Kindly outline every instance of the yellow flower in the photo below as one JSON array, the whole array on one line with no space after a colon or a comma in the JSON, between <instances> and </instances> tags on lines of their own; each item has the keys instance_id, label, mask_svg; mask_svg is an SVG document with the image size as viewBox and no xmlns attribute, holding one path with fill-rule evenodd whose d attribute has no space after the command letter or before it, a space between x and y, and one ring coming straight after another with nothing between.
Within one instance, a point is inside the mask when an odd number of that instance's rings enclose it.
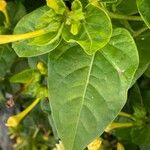
<instances>
[{"instance_id":1,"label":"yellow flower","mask_svg":"<svg viewBox=\"0 0 150 150\"><path fill-rule=\"evenodd\" d=\"M7 4L5 0L0 0L0 11L4 12L6 8L6 7Z\"/></svg>"},{"instance_id":2,"label":"yellow flower","mask_svg":"<svg viewBox=\"0 0 150 150\"><path fill-rule=\"evenodd\" d=\"M62 142L60 140L59 144L56 144L56 147L52 150L65 150L65 149Z\"/></svg>"},{"instance_id":3,"label":"yellow flower","mask_svg":"<svg viewBox=\"0 0 150 150\"><path fill-rule=\"evenodd\" d=\"M12 116L9 117L7 121L6 126L11 127L17 127L19 124L30 111L36 106L41 99L39 98L36 99L36 100L23 111L16 115Z\"/></svg>"},{"instance_id":4,"label":"yellow flower","mask_svg":"<svg viewBox=\"0 0 150 150\"><path fill-rule=\"evenodd\" d=\"M88 150L99 150L102 143L102 139L98 138L96 139L88 145Z\"/></svg>"},{"instance_id":5,"label":"yellow flower","mask_svg":"<svg viewBox=\"0 0 150 150\"><path fill-rule=\"evenodd\" d=\"M41 74L46 75L47 73L47 72L46 68L42 62L38 62L37 67L37 68L40 72Z\"/></svg>"},{"instance_id":6,"label":"yellow flower","mask_svg":"<svg viewBox=\"0 0 150 150\"><path fill-rule=\"evenodd\" d=\"M105 132L109 132L114 129L119 128L127 128L133 126L133 123L111 123L110 126L109 124L105 130Z\"/></svg>"},{"instance_id":7,"label":"yellow flower","mask_svg":"<svg viewBox=\"0 0 150 150\"><path fill-rule=\"evenodd\" d=\"M124 146L122 144L118 142L117 145L117 150L125 150Z\"/></svg>"}]
</instances>

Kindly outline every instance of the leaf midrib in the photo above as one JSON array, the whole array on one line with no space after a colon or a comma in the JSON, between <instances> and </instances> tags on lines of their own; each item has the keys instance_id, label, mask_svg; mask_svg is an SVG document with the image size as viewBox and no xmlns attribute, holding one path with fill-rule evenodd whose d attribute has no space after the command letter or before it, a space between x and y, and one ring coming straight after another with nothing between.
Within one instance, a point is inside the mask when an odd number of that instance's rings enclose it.
<instances>
[{"instance_id":1,"label":"leaf midrib","mask_svg":"<svg viewBox=\"0 0 150 150\"><path fill-rule=\"evenodd\" d=\"M77 133L78 126L80 118L81 113L83 106L85 98L86 93L90 78L91 73L94 60L95 56L95 54L93 54L92 58L91 56L91 61L89 67L89 71L88 72L86 81L85 86L83 92L82 100L81 107L79 111L80 112L79 115L76 126L75 130L75 134L76 132ZM73 143L71 149L72 150L74 146L75 142L74 144L76 138L76 134L75 135L73 141Z\"/></svg>"},{"instance_id":2,"label":"leaf midrib","mask_svg":"<svg viewBox=\"0 0 150 150\"><path fill-rule=\"evenodd\" d=\"M90 43L90 48L89 48L91 52L91 49L93 42L89 32L86 27L85 23L83 23L84 28L87 35L89 39Z\"/></svg>"}]
</instances>

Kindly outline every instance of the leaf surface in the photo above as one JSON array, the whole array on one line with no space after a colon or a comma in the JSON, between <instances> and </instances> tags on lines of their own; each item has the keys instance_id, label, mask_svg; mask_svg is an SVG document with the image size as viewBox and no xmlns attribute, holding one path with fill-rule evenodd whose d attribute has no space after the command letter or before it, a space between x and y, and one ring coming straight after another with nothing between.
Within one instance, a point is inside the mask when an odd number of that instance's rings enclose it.
<instances>
[{"instance_id":1,"label":"leaf surface","mask_svg":"<svg viewBox=\"0 0 150 150\"><path fill-rule=\"evenodd\" d=\"M77 42L84 50L87 54L92 54L103 47L109 42L111 35L112 29L111 22L109 18L105 12L103 10L92 5L90 5L86 8L85 13L85 20L83 20L81 24L77 35L75 35L71 34L70 30L70 26L68 25L65 26L63 31L63 35L62 35L65 41L70 42Z\"/></svg>"},{"instance_id":2,"label":"leaf surface","mask_svg":"<svg viewBox=\"0 0 150 150\"><path fill-rule=\"evenodd\" d=\"M35 38L24 40L23 40L13 43L13 47L17 54L21 57L29 57L41 55L49 52L57 47L60 41L60 38L58 34L57 33L59 29L60 25L59 27L60 22L56 20L56 22L51 22L52 18L49 18L48 15L46 20L45 18L45 14L52 14L52 10L51 12L47 6L45 6L38 9L23 17L18 23L14 30L14 34L18 34L25 33L29 32L34 31L40 28L44 28L49 31L47 34ZM50 17L57 18L57 16L53 17L55 16L51 15ZM57 27L57 29L54 30L55 27ZM51 42L49 41L54 40ZM43 26L40 25L43 24ZM41 21L42 23L39 22Z\"/></svg>"},{"instance_id":3,"label":"leaf surface","mask_svg":"<svg viewBox=\"0 0 150 150\"><path fill-rule=\"evenodd\" d=\"M132 81L133 77L138 65L138 56L136 47L134 42L132 38L128 32L124 29L119 28L114 30L113 35L108 45L101 50L92 55L87 55L79 46L75 45L71 45L69 46L63 43L59 48L51 52L49 56L49 74L48 83L50 103L52 114L56 128L61 139L62 140L66 150L82 150L93 140L102 133L109 123L112 122L123 106L125 104L127 96L127 91Z\"/></svg>"},{"instance_id":4,"label":"leaf surface","mask_svg":"<svg viewBox=\"0 0 150 150\"><path fill-rule=\"evenodd\" d=\"M150 1L148 0L137 0L137 6L141 16L148 27L150 28Z\"/></svg>"},{"instance_id":5,"label":"leaf surface","mask_svg":"<svg viewBox=\"0 0 150 150\"><path fill-rule=\"evenodd\" d=\"M15 53L11 47L11 46L7 44L5 45L1 45L0 48L0 79L1 81L6 74L7 73L9 73L12 65L14 62L16 58L16 54Z\"/></svg>"}]
</instances>

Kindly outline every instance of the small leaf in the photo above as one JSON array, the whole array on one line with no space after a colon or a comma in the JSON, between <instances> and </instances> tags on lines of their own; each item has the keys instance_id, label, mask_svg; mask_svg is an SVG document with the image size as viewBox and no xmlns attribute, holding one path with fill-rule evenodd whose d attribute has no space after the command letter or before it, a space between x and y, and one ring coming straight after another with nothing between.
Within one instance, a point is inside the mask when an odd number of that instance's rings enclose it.
<instances>
[{"instance_id":1,"label":"small leaf","mask_svg":"<svg viewBox=\"0 0 150 150\"><path fill-rule=\"evenodd\" d=\"M73 35L77 35L79 31L79 29L81 22L80 24L81 20L85 19L84 18L84 14L82 10L82 5L80 1L79 0L75 0L72 2L71 11L68 11L66 22L66 24L71 25L71 27L70 31Z\"/></svg>"},{"instance_id":2,"label":"small leaf","mask_svg":"<svg viewBox=\"0 0 150 150\"><path fill-rule=\"evenodd\" d=\"M58 14L63 14L66 8L64 3L63 0L46 0L47 2L47 6L51 8Z\"/></svg>"},{"instance_id":3,"label":"small leaf","mask_svg":"<svg viewBox=\"0 0 150 150\"><path fill-rule=\"evenodd\" d=\"M17 74L16 74L10 78L10 82L17 83L29 83L34 81L35 82L39 81L40 77L40 73L37 71L32 69L28 69L26 70L25 70Z\"/></svg>"},{"instance_id":4,"label":"small leaf","mask_svg":"<svg viewBox=\"0 0 150 150\"><path fill-rule=\"evenodd\" d=\"M137 0L137 6L141 16L143 19L146 25L150 28L150 0Z\"/></svg>"},{"instance_id":5,"label":"small leaf","mask_svg":"<svg viewBox=\"0 0 150 150\"><path fill-rule=\"evenodd\" d=\"M70 26L68 25L65 26L63 32L63 37L65 41L70 42L77 42L84 50L87 54L92 54L99 50L103 47L109 42L111 35L112 29L111 22L109 18L105 12L101 9L90 5L86 7L85 14L85 20L82 21L80 26L79 31L77 35L74 35L69 32L70 30Z\"/></svg>"},{"instance_id":6,"label":"small leaf","mask_svg":"<svg viewBox=\"0 0 150 150\"><path fill-rule=\"evenodd\" d=\"M131 84L133 77L138 65L138 56L136 46L130 34L124 29L119 28L114 30L112 37L108 45L101 50L92 55L88 55L83 52L82 48L76 45L67 45L63 43L54 51L50 53L49 57L49 61L48 86L49 90L50 104L55 125L59 135L63 143L66 150L83 150L90 142L103 133L105 128L110 124L120 111L126 101L127 97L127 91Z\"/></svg>"}]
</instances>

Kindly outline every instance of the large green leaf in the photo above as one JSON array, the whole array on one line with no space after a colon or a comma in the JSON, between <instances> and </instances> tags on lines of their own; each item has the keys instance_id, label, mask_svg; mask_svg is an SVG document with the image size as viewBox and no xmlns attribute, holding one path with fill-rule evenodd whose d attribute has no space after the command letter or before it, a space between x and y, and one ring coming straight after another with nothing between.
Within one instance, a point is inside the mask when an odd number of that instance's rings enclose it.
<instances>
[{"instance_id":1,"label":"large green leaf","mask_svg":"<svg viewBox=\"0 0 150 150\"><path fill-rule=\"evenodd\" d=\"M150 28L150 0L137 0L137 6L141 16L148 27Z\"/></svg>"},{"instance_id":2,"label":"large green leaf","mask_svg":"<svg viewBox=\"0 0 150 150\"><path fill-rule=\"evenodd\" d=\"M61 26L59 21L60 17L52 15L55 13L46 6L36 9L36 10L25 16L20 20L14 30L14 34L17 34L29 32L43 28L45 28L45 30L48 30L48 33L39 37L34 38L25 40L23 40L13 43L13 47L17 54L21 57L28 57L40 55L44 54L49 52L57 47L60 41L60 35L59 37L61 31L59 31L60 27Z\"/></svg>"},{"instance_id":3,"label":"large green leaf","mask_svg":"<svg viewBox=\"0 0 150 150\"><path fill-rule=\"evenodd\" d=\"M132 38L128 32L124 29L119 28L114 30L112 37L108 45L93 55L88 55L82 51L81 47L74 45L70 46L63 43L59 48L51 52L49 56L49 76L48 80L49 92L50 104L55 125L57 129L59 135L65 147L65 150L82 150L86 147L88 143L101 134L109 123L114 119L125 103L127 96L127 91L132 81L133 77L138 65L138 56L136 47L134 42Z\"/></svg>"},{"instance_id":4,"label":"large green leaf","mask_svg":"<svg viewBox=\"0 0 150 150\"><path fill-rule=\"evenodd\" d=\"M84 49L86 53L91 54L95 53L95 52L103 47L109 42L111 35L112 29L111 22L107 14L100 8L98 8L92 5L88 5L90 6L86 7L85 14L85 20L82 20L82 22L80 26L79 31L77 35L73 35L70 31L70 26L68 25L65 26L63 31L63 35L62 35L65 41L70 42L76 42Z\"/></svg>"}]
</instances>

